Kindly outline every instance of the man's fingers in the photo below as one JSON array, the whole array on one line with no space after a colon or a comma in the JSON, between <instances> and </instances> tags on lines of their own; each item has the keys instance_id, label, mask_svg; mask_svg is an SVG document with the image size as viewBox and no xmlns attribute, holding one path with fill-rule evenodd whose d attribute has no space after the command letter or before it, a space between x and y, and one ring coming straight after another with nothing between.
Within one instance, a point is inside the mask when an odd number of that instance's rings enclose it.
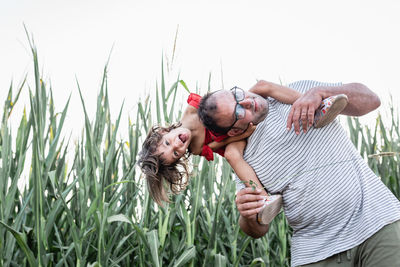
<instances>
[{"instance_id":1,"label":"man's fingers","mask_svg":"<svg viewBox=\"0 0 400 267\"><path fill-rule=\"evenodd\" d=\"M304 134L305 133L307 132L308 119L307 116L308 115L307 108L303 108L302 110L301 117L301 121Z\"/></svg>"},{"instance_id":2,"label":"man's fingers","mask_svg":"<svg viewBox=\"0 0 400 267\"><path fill-rule=\"evenodd\" d=\"M263 206L265 202L264 200L258 200L260 201L251 202L247 202L242 204L241 203L239 207L238 205L238 210L242 211L246 211L250 210L257 209Z\"/></svg>"},{"instance_id":3,"label":"man's fingers","mask_svg":"<svg viewBox=\"0 0 400 267\"><path fill-rule=\"evenodd\" d=\"M261 189L255 189L252 187L246 187L237 192L237 197L242 196L240 195L250 194L254 194L259 195L263 192L262 191Z\"/></svg>"},{"instance_id":4,"label":"man's fingers","mask_svg":"<svg viewBox=\"0 0 400 267\"><path fill-rule=\"evenodd\" d=\"M311 127L313 125L314 119L314 115L315 111L313 107L310 107L308 111L308 125Z\"/></svg>"},{"instance_id":5,"label":"man's fingers","mask_svg":"<svg viewBox=\"0 0 400 267\"><path fill-rule=\"evenodd\" d=\"M243 217L250 218L260 212L263 208L262 206L260 207L255 209L251 209L243 211L238 210Z\"/></svg>"},{"instance_id":6,"label":"man's fingers","mask_svg":"<svg viewBox=\"0 0 400 267\"><path fill-rule=\"evenodd\" d=\"M264 199L264 197L260 195L254 194L243 194L245 195L237 196L236 201L236 203L238 206L243 204L245 203L252 202L256 202L260 200Z\"/></svg>"},{"instance_id":7,"label":"man's fingers","mask_svg":"<svg viewBox=\"0 0 400 267\"><path fill-rule=\"evenodd\" d=\"M248 202L241 204L237 205L237 208L240 214L245 217L249 217L248 218L256 214L262 210L265 203L265 201L263 200L259 200L257 201L252 202Z\"/></svg>"},{"instance_id":8,"label":"man's fingers","mask_svg":"<svg viewBox=\"0 0 400 267\"><path fill-rule=\"evenodd\" d=\"M258 189L254 190L254 189L250 187L246 187L238 192L236 198L236 203L239 213L243 216L250 219L253 216L259 212L260 212L265 202L264 199L265 201L266 196L261 195L262 190Z\"/></svg>"},{"instance_id":9,"label":"man's fingers","mask_svg":"<svg viewBox=\"0 0 400 267\"><path fill-rule=\"evenodd\" d=\"M300 114L300 110L298 107L294 112L293 119L294 129L296 134L299 134L300 125L299 124Z\"/></svg>"},{"instance_id":10,"label":"man's fingers","mask_svg":"<svg viewBox=\"0 0 400 267\"><path fill-rule=\"evenodd\" d=\"M287 121L287 127L286 125L288 132L292 127L293 119L292 119L294 111L294 110L293 106L292 106L289 113Z\"/></svg>"}]
</instances>

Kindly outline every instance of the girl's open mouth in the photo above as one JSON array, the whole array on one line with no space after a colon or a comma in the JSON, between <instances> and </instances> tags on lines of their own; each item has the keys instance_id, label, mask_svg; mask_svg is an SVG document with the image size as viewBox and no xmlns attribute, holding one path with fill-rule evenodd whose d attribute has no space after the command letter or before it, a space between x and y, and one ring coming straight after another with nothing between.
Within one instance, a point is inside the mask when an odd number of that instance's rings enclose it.
<instances>
[{"instance_id":1,"label":"girl's open mouth","mask_svg":"<svg viewBox=\"0 0 400 267\"><path fill-rule=\"evenodd\" d=\"M183 134L181 134L177 137L183 142L181 143L185 143L187 140L187 135Z\"/></svg>"}]
</instances>

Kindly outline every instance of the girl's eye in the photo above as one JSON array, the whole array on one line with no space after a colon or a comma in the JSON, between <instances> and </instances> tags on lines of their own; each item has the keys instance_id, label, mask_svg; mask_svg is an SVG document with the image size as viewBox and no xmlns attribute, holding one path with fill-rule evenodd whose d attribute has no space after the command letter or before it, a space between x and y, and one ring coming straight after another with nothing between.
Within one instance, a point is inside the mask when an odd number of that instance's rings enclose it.
<instances>
[{"instance_id":1,"label":"girl's eye","mask_svg":"<svg viewBox=\"0 0 400 267\"><path fill-rule=\"evenodd\" d=\"M169 146L169 142L167 141L165 141L165 143L168 147Z\"/></svg>"},{"instance_id":2,"label":"girl's eye","mask_svg":"<svg viewBox=\"0 0 400 267\"><path fill-rule=\"evenodd\" d=\"M174 150L174 155L178 157L179 156L177 152L175 151Z\"/></svg>"}]
</instances>

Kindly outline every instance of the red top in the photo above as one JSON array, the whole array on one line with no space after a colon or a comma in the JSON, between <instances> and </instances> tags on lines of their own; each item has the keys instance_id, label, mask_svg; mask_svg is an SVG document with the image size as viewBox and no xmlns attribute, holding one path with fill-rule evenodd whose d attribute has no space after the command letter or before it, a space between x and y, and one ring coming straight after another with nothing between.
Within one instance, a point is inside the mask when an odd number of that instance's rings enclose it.
<instances>
[{"instance_id":1,"label":"red top","mask_svg":"<svg viewBox=\"0 0 400 267\"><path fill-rule=\"evenodd\" d=\"M205 138L202 151L201 156L204 156L208 161L212 161L214 158L212 149L207 145L213 141L220 142L225 139L228 138L228 135L217 135L211 131L205 128ZM197 94L193 93L191 93L188 98L187 101L188 104L198 109L201 100L201 96ZM216 151L214 151L222 156L224 156L224 154L225 148L221 148Z\"/></svg>"}]
</instances>

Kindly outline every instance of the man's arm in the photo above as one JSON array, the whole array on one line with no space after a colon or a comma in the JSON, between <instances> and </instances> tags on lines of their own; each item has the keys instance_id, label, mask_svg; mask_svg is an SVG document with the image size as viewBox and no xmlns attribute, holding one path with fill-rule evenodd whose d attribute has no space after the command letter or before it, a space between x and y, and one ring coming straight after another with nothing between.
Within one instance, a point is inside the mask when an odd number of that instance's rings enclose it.
<instances>
[{"instance_id":1,"label":"man's arm","mask_svg":"<svg viewBox=\"0 0 400 267\"><path fill-rule=\"evenodd\" d=\"M339 94L343 94L347 95L348 99L348 103L346 107L341 114L352 116L361 116L366 114L374 110L379 107L381 103L379 97L367 87L360 83L349 83L341 86L333 87L327 87L321 86L310 89L320 96L322 100L328 97Z\"/></svg>"},{"instance_id":2,"label":"man's arm","mask_svg":"<svg viewBox=\"0 0 400 267\"><path fill-rule=\"evenodd\" d=\"M268 231L269 225L260 225L256 220L256 214L262 210L264 201L258 201L264 199L264 196L261 195L262 191L260 188L255 190L248 187L237 192L236 203L238 210L240 214L239 223L241 229L248 235L254 238L259 238L265 235Z\"/></svg>"},{"instance_id":3,"label":"man's arm","mask_svg":"<svg viewBox=\"0 0 400 267\"><path fill-rule=\"evenodd\" d=\"M308 126L311 126L314 120L314 115L315 111L319 106L322 100L330 96L341 94L347 95L348 99L348 104L341 114L352 116L362 116L374 110L380 106L380 100L378 96L367 87L360 83L351 83L347 84L344 84L340 86L319 86L312 88L305 93L293 104L288 116L287 125L287 129L290 130L293 123L296 134L299 134L300 128L299 120L301 119L303 131L306 133Z\"/></svg>"}]
</instances>

